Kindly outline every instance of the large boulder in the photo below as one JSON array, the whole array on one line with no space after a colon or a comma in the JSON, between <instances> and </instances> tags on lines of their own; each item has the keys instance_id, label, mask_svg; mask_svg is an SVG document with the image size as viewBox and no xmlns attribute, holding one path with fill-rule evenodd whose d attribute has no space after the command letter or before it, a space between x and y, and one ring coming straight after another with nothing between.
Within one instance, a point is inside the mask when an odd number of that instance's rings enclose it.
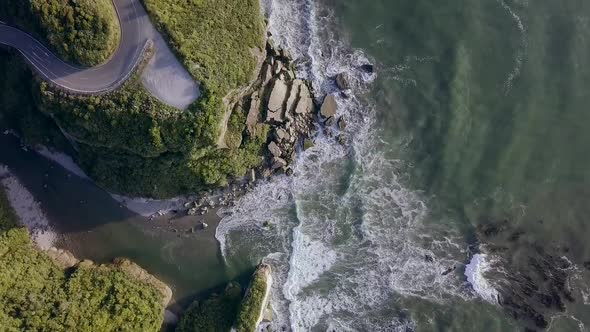
<instances>
[{"instance_id":1,"label":"large boulder","mask_svg":"<svg viewBox=\"0 0 590 332\"><path fill-rule=\"evenodd\" d=\"M297 114L306 114L312 112L314 107L313 102L309 89L306 84L301 84L300 88L299 97L299 101L295 110L296 115Z\"/></svg>"},{"instance_id":2,"label":"large boulder","mask_svg":"<svg viewBox=\"0 0 590 332\"><path fill-rule=\"evenodd\" d=\"M268 105L267 121L284 122L284 107L285 101L287 97L288 87L285 81L279 79L275 81L269 100Z\"/></svg>"},{"instance_id":3,"label":"large boulder","mask_svg":"<svg viewBox=\"0 0 590 332\"><path fill-rule=\"evenodd\" d=\"M274 157L281 157L282 153L282 152L278 145L273 141L268 145L268 149Z\"/></svg>"},{"instance_id":4,"label":"large boulder","mask_svg":"<svg viewBox=\"0 0 590 332\"><path fill-rule=\"evenodd\" d=\"M289 97L286 104L286 112L287 114L291 114L295 105L296 102L300 95L300 89L302 84L303 86L303 81L299 79L295 79L292 83L291 85Z\"/></svg>"},{"instance_id":5,"label":"large boulder","mask_svg":"<svg viewBox=\"0 0 590 332\"><path fill-rule=\"evenodd\" d=\"M80 262L71 252L53 247L44 252L58 265L64 269L69 268L76 266Z\"/></svg>"},{"instance_id":6,"label":"large boulder","mask_svg":"<svg viewBox=\"0 0 590 332\"><path fill-rule=\"evenodd\" d=\"M329 95L327 96L326 96L323 103L321 107L320 113L323 118L327 119L336 115L337 108L337 104L334 95Z\"/></svg>"},{"instance_id":7,"label":"large boulder","mask_svg":"<svg viewBox=\"0 0 590 332\"><path fill-rule=\"evenodd\" d=\"M272 161L273 162L272 167L273 171L274 170L287 166L287 162L283 159L278 157L274 157Z\"/></svg>"},{"instance_id":8,"label":"large boulder","mask_svg":"<svg viewBox=\"0 0 590 332\"><path fill-rule=\"evenodd\" d=\"M361 65L360 68L363 72L370 74L373 74L374 72L374 65L370 64L363 64L365 65Z\"/></svg>"}]
</instances>

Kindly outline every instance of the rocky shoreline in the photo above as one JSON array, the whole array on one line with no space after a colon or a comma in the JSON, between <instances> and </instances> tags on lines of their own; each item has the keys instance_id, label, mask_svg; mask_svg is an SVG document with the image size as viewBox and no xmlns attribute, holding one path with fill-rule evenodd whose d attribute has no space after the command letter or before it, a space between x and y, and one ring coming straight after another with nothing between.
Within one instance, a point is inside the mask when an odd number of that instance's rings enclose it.
<instances>
[{"instance_id":1,"label":"rocky shoreline","mask_svg":"<svg viewBox=\"0 0 590 332\"><path fill-rule=\"evenodd\" d=\"M335 94L326 95L321 103L310 82L296 76L296 62L288 51L275 45L269 32L266 44L266 53L258 74L249 87L245 88L228 106L233 112L244 112L246 119L244 136L253 137L260 135L268 135L263 162L259 168L250 170L245 177L235 179L227 187L208 191L197 196L180 200L177 208L161 210L150 216L150 221L170 213L175 214L183 211L190 216L204 216L223 207L233 206L236 200L253 189L257 181L267 179L274 175L294 175L292 165L296 158L297 151L309 149L314 146L313 139L321 129L325 135L335 138L339 144L346 144L347 138L343 132L347 125L346 119L337 113L338 107ZM334 82L344 97L351 89L349 78L345 72L334 77ZM196 229L203 229L209 226L201 222ZM372 65L368 68L359 69L373 72Z\"/></svg>"}]
</instances>

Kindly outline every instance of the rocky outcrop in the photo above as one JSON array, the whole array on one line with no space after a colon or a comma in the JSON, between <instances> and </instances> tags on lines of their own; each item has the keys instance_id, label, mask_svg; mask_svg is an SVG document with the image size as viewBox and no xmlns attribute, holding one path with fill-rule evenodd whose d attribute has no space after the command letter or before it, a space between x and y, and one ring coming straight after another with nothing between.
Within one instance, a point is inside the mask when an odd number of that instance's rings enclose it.
<instances>
[{"instance_id":1,"label":"rocky outcrop","mask_svg":"<svg viewBox=\"0 0 590 332\"><path fill-rule=\"evenodd\" d=\"M261 133L265 126L270 128L269 139L267 146L267 156L263 168L258 172L263 177L268 176L274 172L281 172L287 174L292 174L289 166L294 160L296 147L304 139L310 136L316 109L312 92L309 83L296 77L292 60L288 52L275 46L270 38L266 46L267 58L262 65L258 78L252 85L250 95L246 94L242 103L247 106L246 133L251 136Z\"/></svg>"},{"instance_id":2,"label":"rocky outcrop","mask_svg":"<svg viewBox=\"0 0 590 332\"><path fill-rule=\"evenodd\" d=\"M53 247L52 247L44 252L59 266L64 269L72 268L80 263L80 262L71 252Z\"/></svg>"}]
</instances>

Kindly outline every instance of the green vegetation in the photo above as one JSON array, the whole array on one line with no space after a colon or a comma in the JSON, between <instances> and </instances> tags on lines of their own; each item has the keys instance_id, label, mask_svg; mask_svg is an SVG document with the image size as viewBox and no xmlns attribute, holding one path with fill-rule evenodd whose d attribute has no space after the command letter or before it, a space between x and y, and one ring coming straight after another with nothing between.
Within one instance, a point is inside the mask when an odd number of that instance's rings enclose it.
<instances>
[{"instance_id":1,"label":"green vegetation","mask_svg":"<svg viewBox=\"0 0 590 332\"><path fill-rule=\"evenodd\" d=\"M230 283L221 295L214 294L207 300L200 302L194 302L183 315L175 332L229 332L234 322L242 295L242 291L240 285L236 283Z\"/></svg>"},{"instance_id":2,"label":"green vegetation","mask_svg":"<svg viewBox=\"0 0 590 332\"><path fill-rule=\"evenodd\" d=\"M92 178L108 190L129 195L162 198L199 191L227 184L232 177L242 176L250 169L260 165L263 145L267 142L266 129L256 137L243 137L245 111L238 106L231 115L225 138L228 148L220 149L217 144L221 131L221 126L230 98L223 99L232 91L246 84L252 76L256 61L250 49L263 47L263 25L258 0L189 1L185 2L147 0L146 4L154 21L169 39L172 46L193 76L201 82L202 97L187 110L181 111L162 104L141 86L138 73L117 91L106 95L87 97L69 95L46 84L37 82L14 55L0 52L0 75L0 82L6 90L0 91L0 105L7 105L0 110L0 123L17 130L30 143L40 143L61 149L68 144L54 122L72 137L78 150L73 157ZM17 17L22 17L29 5L0 4L0 18L10 6Z\"/></svg>"},{"instance_id":3,"label":"green vegetation","mask_svg":"<svg viewBox=\"0 0 590 332\"><path fill-rule=\"evenodd\" d=\"M241 303L237 318L236 327L237 332L254 332L256 329L256 323L263 305L267 284L267 267L263 265L257 269L253 276L251 283L246 295Z\"/></svg>"},{"instance_id":4,"label":"green vegetation","mask_svg":"<svg viewBox=\"0 0 590 332\"><path fill-rule=\"evenodd\" d=\"M0 183L0 234L8 230L18 226L17 218L13 210L10 206L8 200L4 191Z\"/></svg>"},{"instance_id":5,"label":"green vegetation","mask_svg":"<svg viewBox=\"0 0 590 332\"><path fill-rule=\"evenodd\" d=\"M143 0L152 20L156 26L168 39L170 44L186 67L196 80L202 82L206 90L215 95L223 97L231 90L248 83L252 76L256 62L252 52L254 48L263 49L263 39L264 29L259 0L198 0L188 1L166 0Z\"/></svg>"},{"instance_id":6,"label":"green vegetation","mask_svg":"<svg viewBox=\"0 0 590 332\"><path fill-rule=\"evenodd\" d=\"M81 65L92 66L105 62L114 52L118 46L120 38L120 29L118 19L111 0L33 0L29 1L1 1L0 6L0 18L14 24L32 33L38 38L44 41L65 60Z\"/></svg>"},{"instance_id":7,"label":"green vegetation","mask_svg":"<svg viewBox=\"0 0 590 332\"><path fill-rule=\"evenodd\" d=\"M16 228L16 218L0 185L0 273L0 331L159 331L163 318L162 294L154 288L137 281L116 267L76 267L65 271L57 266L47 255L33 246L27 230L22 228Z\"/></svg>"}]
</instances>

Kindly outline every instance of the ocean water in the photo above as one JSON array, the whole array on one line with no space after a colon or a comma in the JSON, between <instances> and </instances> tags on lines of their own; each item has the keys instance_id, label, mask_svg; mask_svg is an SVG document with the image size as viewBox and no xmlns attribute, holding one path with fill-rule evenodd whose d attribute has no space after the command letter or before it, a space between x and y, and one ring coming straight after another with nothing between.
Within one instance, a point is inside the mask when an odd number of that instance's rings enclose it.
<instances>
[{"instance_id":1,"label":"ocean water","mask_svg":"<svg viewBox=\"0 0 590 332\"><path fill-rule=\"evenodd\" d=\"M300 152L293 177L280 177L260 185L225 215L216 232L226 264L233 269L263 260L273 266L275 283L272 300L274 330L311 331L520 331L524 330L583 331L590 330L590 224L586 221L590 211L590 132L586 127L590 122L590 2L578 1L528 1L484 0L435 2L423 0L377 1L344 0L268 0L263 4L274 38L298 59L300 75L312 81L320 102L325 94L337 93L338 111L348 122L344 147L319 129L314 148ZM351 77L352 91L345 96L338 92L332 77L344 71ZM359 70L360 65L375 64L375 74Z\"/></svg>"}]
</instances>

